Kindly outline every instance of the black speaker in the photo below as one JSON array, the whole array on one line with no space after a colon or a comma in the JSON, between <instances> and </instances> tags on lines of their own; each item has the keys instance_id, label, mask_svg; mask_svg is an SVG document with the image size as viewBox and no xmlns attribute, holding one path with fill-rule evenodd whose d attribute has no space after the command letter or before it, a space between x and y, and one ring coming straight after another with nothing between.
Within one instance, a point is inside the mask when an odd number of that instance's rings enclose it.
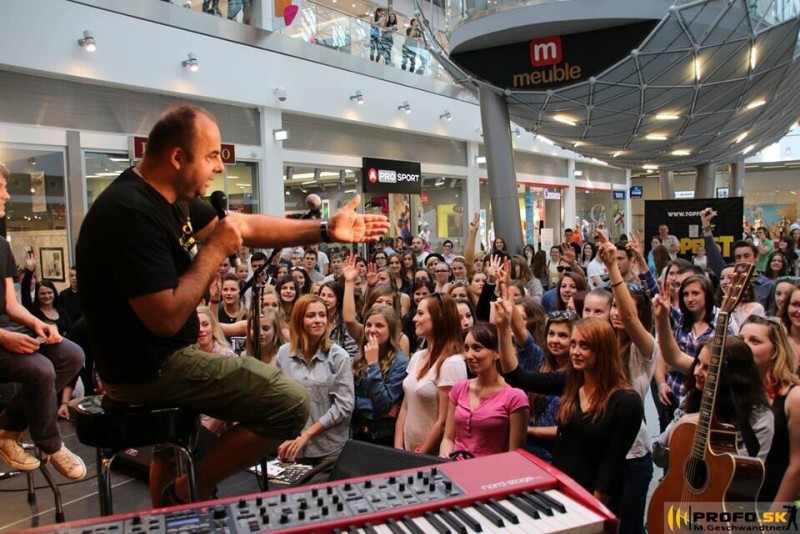
<instances>
[{"instance_id":1,"label":"black speaker","mask_svg":"<svg viewBox=\"0 0 800 534\"><path fill-rule=\"evenodd\" d=\"M356 440L348 440L331 472L329 481L342 480L357 477L391 472L399 470L421 467L447 462L447 460L436 456L415 453L407 451Z\"/></svg>"}]
</instances>

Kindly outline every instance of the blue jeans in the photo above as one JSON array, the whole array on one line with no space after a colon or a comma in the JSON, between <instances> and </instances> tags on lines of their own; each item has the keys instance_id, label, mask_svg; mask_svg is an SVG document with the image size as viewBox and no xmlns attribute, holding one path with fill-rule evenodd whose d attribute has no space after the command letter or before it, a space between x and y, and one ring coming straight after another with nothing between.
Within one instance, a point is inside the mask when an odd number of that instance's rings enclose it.
<instances>
[{"instance_id":1,"label":"blue jeans","mask_svg":"<svg viewBox=\"0 0 800 534\"><path fill-rule=\"evenodd\" d=\"M642 457L626 460L622 488L617 504L613 509L620 521L619 534L645 534L644 524L646 500L650 483L653 476L653 466L651 452Z\"/></svg>"}]
</instances>

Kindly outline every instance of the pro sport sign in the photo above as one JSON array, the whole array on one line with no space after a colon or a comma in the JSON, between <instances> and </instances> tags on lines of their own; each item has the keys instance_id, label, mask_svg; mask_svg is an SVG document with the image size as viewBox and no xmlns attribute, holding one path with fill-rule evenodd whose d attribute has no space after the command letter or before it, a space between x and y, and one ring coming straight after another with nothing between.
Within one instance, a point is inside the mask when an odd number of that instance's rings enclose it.
<instances>
[{"instance_id":1,"label":"pro sport sign","mask_svg":"<svg viewBox=\"0 0 800 534\"><path fill-rule=\"evenodd\" d=\"M421 165L417 162L398 161L370 158L363 158L362 168L363 182L363 192L368 193L388 193L421 194Z\"/></svg>"}]
</instances>

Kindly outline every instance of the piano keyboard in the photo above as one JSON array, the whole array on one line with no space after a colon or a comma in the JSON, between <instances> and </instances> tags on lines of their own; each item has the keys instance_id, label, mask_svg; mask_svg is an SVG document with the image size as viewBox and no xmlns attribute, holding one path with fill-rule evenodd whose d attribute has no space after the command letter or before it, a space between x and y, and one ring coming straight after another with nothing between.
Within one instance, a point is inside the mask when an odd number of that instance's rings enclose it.
<instances>
[{"instance_id":1,"label":"piano keyboard","mask_svg":"<svg viewBox=\"0 0 800 534\"><path fill-rule=\"evenodd\" d=\"M616 519L606 508L573 481L551 466L522 451L494 456L327 483L236 498L224 499L144 512L126 514L38 528L33 532L55 532L67 534L142 534L147 533L192 534L219 532L238 534L272 531L289 533L428 534L488 534L583 533L616 532Z\"/></svg>"}]
</instances>

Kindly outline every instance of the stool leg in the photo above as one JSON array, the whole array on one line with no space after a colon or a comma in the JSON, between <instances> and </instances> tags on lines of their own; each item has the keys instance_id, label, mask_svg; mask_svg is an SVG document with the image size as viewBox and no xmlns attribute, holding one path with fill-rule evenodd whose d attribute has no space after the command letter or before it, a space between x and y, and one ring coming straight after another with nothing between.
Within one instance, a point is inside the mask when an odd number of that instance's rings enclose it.
<instances>
[{"instance_id":1,"label":"stool leg","mask_svg":"<svg viewBox=\"0 0 800 534\"><path fill-rule=\"evenodd\" d=\"M36 503L35 485L34 480L34 476L32 471L25 472L27 480L27 499L30 504Z\"/></svg>"},{"instance_id":2,"label":"stool leg","mask_svg":"<svg viewBox=\"0 0 800 534\"><path fill-rule=\"evenodd\" d=\"M198 502L199 498L197 493L194 463L192 452L187 448L181 445L174 445L181 454L179 456L179 470L186 473L189 489L191 502Z\"/></svg>"},{"instance_id":3,"label":"stool leg","mask_svg":"<svg viewBox=\"0 0 800 534\"><path fill-rule=\"evenodd\" d=\"M65 522L65 517L61 499L61 495L58 486L53 479L44 461L40 466L40 470L52 490L54 497L55 512L56 522L61 523Z\"/></svg>"},{"instance_id":4,"label":"stool leg","mask_svg":"<svg viewBox=\"0 0 800 534\"><path fill-rule=\"evenodd\" d=\"M112 491L110 469L115 453L112 451L105 451L99 448L97 450L98 491L99 502L100 506L100 512L102 516L113 515Z\"/></svg>"}]
</instances>

